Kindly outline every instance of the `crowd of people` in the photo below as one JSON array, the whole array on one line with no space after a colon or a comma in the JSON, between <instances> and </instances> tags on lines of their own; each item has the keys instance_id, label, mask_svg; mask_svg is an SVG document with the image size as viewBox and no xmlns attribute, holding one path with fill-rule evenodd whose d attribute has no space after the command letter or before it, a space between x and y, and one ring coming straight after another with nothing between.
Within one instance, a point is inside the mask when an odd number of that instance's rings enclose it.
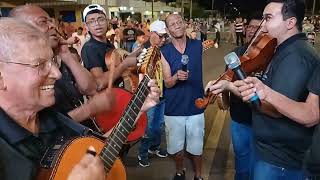
<instances>
[{"instance_id":1,"label":"crowd of people","mask_svg":"<svg viewBox=\"0 0 320 180\"><path fill-rule=\"evenodd\" d=\"M138 163L143 168L151 165L149 155L153 154L161 158L171 157L176 167L172 172L174 180L186 180L185 157L192 161L194 180L202 180L202 160L205 124L204 110L196 107L195 100L204 97L206 93L220 94L230 101L231 133L233 147L235 154L235 180L296 180L315 179L320 176L319 120L320 70L319 57L303 32L314 31L308 19L304 19L305 4L299 0L271 0L262 13L255 12L248 20L238 17L231 26L236 37L237 48L233 51L239 56L244 54L257 31L265 33L277 40L277 46L267 69L263 72L251 72L254 76L235 81L222 80L218 82L212 81L203 86L202 41L206 41L209 29L215 28L217 48L220 44L220 34L223 23L216 21L209 23L202 21L185 20L178 14L169 14L165 20L148 21L140 24L130 20L125 23L115 18L110 20L104 8L97 4L91 4L83 10L84 27L77 28L76 32L67 32L60 21L54 21L41 7L34 5L24 5L16 7L11 11L8 18L0 18L0 178L5 180L26 179L36 179L39 167L44 166L43 157L49 148L68 139L81 136L93 136L103 141L116 137L93 127L87 121L94 121L93 117L99 113L108 111L117 106L112 86L125 88L124 75L130 68L136 67L143 48L159 47L161 52L160 63L161 75L160 82L152 79L148 82L149 92L137 116L137 120L142 113L146 112L148 117L147 126L137 154ZM106 162L92 146L68 174L68 179L100 180L106 177L105 170ZM119 61L112 69L106 61L107 53L122 47L127 51L123 61ZM164 123L166 134L166 149L161 147L161 128ZM262 102L258 107L250 105L254 97ZM122 127L119 136L127 130Z\"/></svg>"}]
</instances>

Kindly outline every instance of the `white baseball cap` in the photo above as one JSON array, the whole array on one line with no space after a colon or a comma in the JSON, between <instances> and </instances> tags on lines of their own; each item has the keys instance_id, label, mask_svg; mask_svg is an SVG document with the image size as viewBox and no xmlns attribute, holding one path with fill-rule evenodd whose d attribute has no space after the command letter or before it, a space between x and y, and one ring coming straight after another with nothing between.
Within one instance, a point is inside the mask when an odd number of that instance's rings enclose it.
<instances>
[{"instance_id":1,"label":"white baseball cap","mask_svg":"<svg viewBox=\"0 0 320 180\"><path fill-rule=\"evenodd\" d=\"M164 34L167 33L166 30L166 26L164 22L159 20L158 20L154 21L154 22L150 24L150 31L152 32L156 32L160 34Z\"/></svg>"},{"instance_id":2,"label":"white baseball cap","mask_svg":"<svg viewBox=\"0 0 320 180\"><path fill-rule=\"evenodd\" d=\"M96 10L98 10L102 12L106 15L106 12L104 8L98 4L93 4L89 5L84 9L83 14L83 21L85 21L86 17L87 16L89 12Z\"/></svg>"}]
</instances>

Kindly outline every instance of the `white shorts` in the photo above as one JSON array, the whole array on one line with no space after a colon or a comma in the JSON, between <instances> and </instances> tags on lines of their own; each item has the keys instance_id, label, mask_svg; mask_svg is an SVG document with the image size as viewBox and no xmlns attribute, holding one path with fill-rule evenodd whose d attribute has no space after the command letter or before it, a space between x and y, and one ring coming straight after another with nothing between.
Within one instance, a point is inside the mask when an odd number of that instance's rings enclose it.
<instances>
[{"instance_id":1,"label":"white shorts","mask_svg":"<svg viewBox=\"0 0 320 180\"><path fill-rule=\"evenodd\" d=\"M190 116L164 116L165 124L166 135L167 147L167 152L170 154L174 154L183 150L185 145L186 140L186 151L193 155L202 155L203 150L204 132L204 113L196 115Z\"/></svg>"}]
</instances>

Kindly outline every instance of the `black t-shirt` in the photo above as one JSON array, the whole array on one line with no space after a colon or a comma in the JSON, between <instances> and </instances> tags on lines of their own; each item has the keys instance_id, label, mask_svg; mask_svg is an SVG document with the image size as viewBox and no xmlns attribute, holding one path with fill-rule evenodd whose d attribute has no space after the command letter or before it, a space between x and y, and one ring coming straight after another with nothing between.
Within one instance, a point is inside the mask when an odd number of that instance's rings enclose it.
<instances>
[{"instance_id":1,"label":"black t-shirt","mask_svg":"<svg viewBox=\"0 0 320 180\"><path fill-rule=\"evenodd\" d=\"M251 125L252 121L252 114L251 109L249 104L242 101L242 99L232 93L230 93L230 111L231 119L236 122L248 125ZM247 48L247 46L242 46L235 49L234 52L239 56L243 55Z\"/></svg>"},{"instance_id":2,"label":"black t-shirt","mask_svg":"<svg viewBox=\"0 0 320 180\"><path fill-rule=\"evenodd\" d=\"M123 35L125 36L129 36L123 40L127 41L131 41L131 42L136 40L136 34L135 36L136 32L136 29L134 28L125 28L123 31Z\"/></svg>"},{"instance_id":3,"label":"black t-shirt","mask_svg":"<svg viewBox=\"0 0 320 180\"><path fill-rule=\"evenodd\" d=\"M53 106L56 111L60 112L65 113L65 114L79 106L83 103L83 95L81 94L76 86L76 83L71 71L70 70L62 61L61 63L60 72L62 73L62 77L58 80L56 81L55 86L55 105Z\"/></svg>"},{"instance_id":4,"label":"black t-shirt","mask_svg":"<svg viewBox=\"0 0 320 180\"><path fill-rule=\"evenodd\" d=\"M314 175L320 176L320 129L320 125L317 125L317 126L314 131L312 144L310 147L310 149L306 155L305 162L305 166L308 172ZM319 96L320 96L320 66L318 66L316 70L314 72L308 84L308 88L309 92L310 92Z\"/></svg>"},{"instance_id":5,"label":"black t-shirt","mask_svg":"<svg viewBox=\"0 0 320 180\"><path fill-rule=\"evenodd\" d=\"M256 148L259 157L268 162L280 167L295 169L302 169L302 164L304 155L311 143L314 127L309 128L295 122L287 117L273 118L257 111L253 111L253 126L255 138ZM263 82L274 90L295 101L301 102L305 102L308 95L307 83L315 68L319 63L319 59L315 51L307 41L305 34L298 34L291 37L277 47L275 54L272 59L271 63L267 72L263 76Z\"/></svg>"},{"instance_id":6,"label":"black t-shirt","mask_svg":"<svg viewBox=\"0 0 320 180\"><path fill-rule=\"evenodd\" d=\"M81 51L81 57L83 61L84 65L84 67L90 71L92 68L101 67L104 72L108 71L108 69L105 62L105 54L111 50L114 49L113 45L109 42L106 43L98 41L92 37L91 37L89 41L85 43ZM118 78L115 82L114 85L118 87L124 87L124 83L122 78Z\"/></svg>"},{"instance_id":7,"label":"black t-shirt","mask_svg":"<svg viewBox=\"0 0 320 180\"><path fill-rule=\"evenodd\" d=\"M309 93L310 92L312 93L320 96L320 66L318 66L315 70L312 76L309 81L308 86Z\"/></svg>"},{"instance_id":8,"label":"black t-shirt","mask_svg":"<svg viewBox=\"0 0 320 180\"><path fill-rule=\"evenodd\" d=\"M19 125L8 116L4 111L0 109L0 165L5 163L5 166L0 168L0 175L1 179L8 180L23 179L28 180L34 179L38 169L40 161L47 149L61 140L66 140L76 136L85 135L89 132L89 130L60 113L55 112L49 108L44 110L43 110L38 113L39 117L40 126L38 135L34 135Z\"/></svg>"}]
</instances>

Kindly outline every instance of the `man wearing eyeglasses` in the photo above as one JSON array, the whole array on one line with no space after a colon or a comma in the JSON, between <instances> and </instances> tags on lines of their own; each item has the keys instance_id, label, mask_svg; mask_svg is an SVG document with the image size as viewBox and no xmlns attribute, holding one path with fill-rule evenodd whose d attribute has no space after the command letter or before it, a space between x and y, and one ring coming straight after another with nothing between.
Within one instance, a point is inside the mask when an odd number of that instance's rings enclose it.
<instances>
[{"instance_id":1,"label":"man wearing eyeglasses","mask_svg":"<svg viewBox=\"0 0 320 180\"><path fill-rule=\"evenodd\" d=\"M61 78L61 74L58 69L57 64L52 61L54 56L52 50L49 45L48 37L37 29L23 22L15 20L14 18L4 18L0 20L0 37L1 41L0 54L0 132L0 178L6 180L23 179L30 180L35 178L37 168L46 148L55 143L62 137L66 138L82 134L86 129L75 123L65 116L48 108L54 104L55 100L53 87L57 79ZM64 124L69 122L69 125Z\"/></svg>"},{"instance_id":2,"label":"man wearing eyeglasses","mask_svg":"<svg viewBox=\"0 0 320 180\"><path fill-rule=\"evenodd\" d=\"M253 167L254 159L254 149L252 129L251 127L252 123L252 115L251 109L248 103L243 102L239 95L240 94L237 89L233 84L233 83L226 80L221 80L213 86L214 81L209 82L206 89L210 89L212 93L217 95L222 93L223 99L229 102L224 101L224 103L229 103L230 108L231 122L231 133L233 148L235 156L235 171L236 171L234 179L237 180L246 180L253 176L251 172ZM257 29L259 28L259 25L262 19L262 15L259 13L254 13L246 29L246 36L245 40L246 44L243 46L238 47L233 51L240 57L246 50Z\"/></svg>"},{"instance_id":3,"label":"man wearing eyeglasses","mask_svg":"<svg viewBox=\"0 0 320 180\"><path fill-rule=\"evenodd\" d=\"M146 129L144 137L142 138L138 156L139 165L142 167L146 167L150 166L149 154L153 154L161 158L164 158L168 156L167 152L160 147L161 141L161 125L163 124L164 110L165 104L164 100L161 95L160 100L161 100L159 104L147 111L148 121L148 125ZM165 22L157 20L150 24L150 40L146 43L144 47L147 48L150 46L156 46L161 47L164 45L167 35Z\"/></svg>"},{"instance_id":4,"label":"man wearing eyeglasses","mask_svg":"<svg viewBox=\"0 0 320 180\"><path fill-rule=\"evenodd\" d=\"M31 25L13 18L0 18L0 54L0 159L0 178L3 180L15 180L19 179L28 180L34 180L36 176L42 158L47 149L57 143L77 136L90 135L89 129L75 122L65 115L50 108L55 102L55 90L53 87L56 81L62 76L56 64L52 61L54 56L48 36ZM86 178L86 180L101 179L105 177L101 160L97 157L95 158L86 156L76 167L75 171L69 180L77 179L77 177ZM152 79L148 84L150 88L150 92L141 111L146 111L158 102L159 94L159 89L156 84ZM76 172L80 174L83 173L96 173L100 172L100 178L95 178L95 174L82 174L85 176L77 176Z\"/></svg>"},{"instance_id":5,"label":"man wearing eyeglasses","mask_svg":"<svg viewBox=\"0 0 320 180\"><path fill-rule=\"evenodd\" d=\"M79 122L83 121L100 111L105 110L105 108L111 107L112 101L111 94L96 94L97 85L93 77L79 62L76 56L70 52L67 46L57 33L55 23L44 10L37 6L33 5L22 5L24 6L19 6L10 11L10 17L12 17L28 23L35 27L42 32L48 35L50 45L55 53L55 62L57 63L62 74L62 78L56 81L55 85L46 88L54 88L55 92L56 102L54 106L57 111L67 113L75 120ZM87 103L81 106L81 100L83 95L96 95ZM80 106L82 108L75 108Z\"/></svg>"},{"instance_id":6,"label":"man wearing eyeglasses","mask_svg":"<svg viewBox=\"0 0 320 180\"><path fill-rule=\"evenodd\" d=\"M97 4L93 4L86 7L83 12L83 19L91 37L89 41L85 43L82 49L81 56L85 66L91 73L94 77L98 85L98 89L101 90L107 87L108 82L110 73L108 72L108 68L105 62L105 54L114 48L114 47L108 40L106 36L108 25L108 21L105 9ZM139 50L128 55L126 59L119 65L115 69L113 77L114 84L119 87L124 87L124 83L121 77L122 73L130 66L135 66L137 62L136 58L141 51Z\"/></svg>"}]
</instances>

